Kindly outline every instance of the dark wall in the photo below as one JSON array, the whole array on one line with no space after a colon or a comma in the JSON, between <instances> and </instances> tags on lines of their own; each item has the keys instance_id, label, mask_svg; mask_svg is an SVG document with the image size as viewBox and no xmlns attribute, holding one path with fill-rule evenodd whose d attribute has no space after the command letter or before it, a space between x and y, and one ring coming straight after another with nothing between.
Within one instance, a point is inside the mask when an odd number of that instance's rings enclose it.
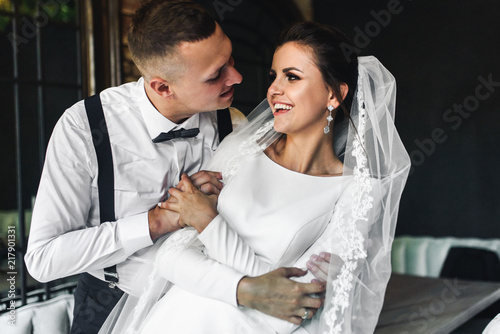
<instances>
[{"instance_id":1,"label":"dark wall","mask_svg":"<svg viewBox=\"0 0 500 334\"><path fill-rule=\"evenodd\" d=\"M500 58L500 2L494 1L411 0L393 1L328 1L318 0L314 2L315 20L338 27L353 38L361 55L375 55L395 75L398 85L398 97L396 123L403 141L411 157L412 170L401 202L397 234L468 237L500 238L500 176L499 172L500 154Z\"/></svg>"}]
</instances>

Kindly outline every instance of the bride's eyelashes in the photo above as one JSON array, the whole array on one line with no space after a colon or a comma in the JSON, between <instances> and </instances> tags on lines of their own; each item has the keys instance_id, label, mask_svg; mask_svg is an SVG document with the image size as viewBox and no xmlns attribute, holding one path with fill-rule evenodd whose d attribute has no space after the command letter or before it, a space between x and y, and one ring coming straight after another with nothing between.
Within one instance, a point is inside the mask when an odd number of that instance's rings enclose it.
<instances>
[{"instance_id":1,"label":"bride's eyelashes","mask_svg":"<svg viewBox=\"0 0 500 334\"><path fill-rule=\"evenodd\" d=\"M301 79L299 76L294 74L290 72L287 72L286 74L285 72L286 78L289 81L297 81ZM273 71L271 71L269 75L269 78L271 82L274 82L276 80L277 76L275 72Z\"/></svg>"},{"instance_id":2,"label":"bride's eyelashes","mask_svg":"<svg viewBox=\"0 0 500 334\"><path fill-rule=\"evenodd\" d=\"M286 73L287 80L290 81L296 81L300 80L300 77L292 73Z\"/></svg>"}]
</instances>

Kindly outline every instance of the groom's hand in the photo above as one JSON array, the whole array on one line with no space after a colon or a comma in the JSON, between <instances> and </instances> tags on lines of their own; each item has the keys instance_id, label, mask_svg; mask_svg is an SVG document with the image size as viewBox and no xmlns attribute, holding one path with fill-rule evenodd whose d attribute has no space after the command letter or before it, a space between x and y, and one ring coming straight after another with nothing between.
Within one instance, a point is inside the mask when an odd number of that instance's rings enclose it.
<instances>
[{"instance_id":1,"label":"groom's hand","mask_svg":"<svg viewBox=\"0 0 500 334\"><path fill-rule=\"evenodd\" d=\"M152 242L153 241L165 234L171 232L175 231L181 228L179 224L179 214L162 208L157 205L148 212L148 217L149 229Z\"/></svg>"},{"instance_id":2,"label":"groom's hand","mask_svg":"<svg viewBox=\"0 0 500 334\"><path fill-rule=\"evenodd\" d=\"M298 268L279 268L269 273L255 277L245 277L240 280L237 291L237 297L239 305L255 309L267 314L293 323L299 325L303 320L301 317L309 310L307 318L309 319L313 317L318 308L323 307L324 299L311 297L311 294L321 294L325 292L326 286L324 282L304 283L300 283L292 280L289 278L295 276L299 277L304 275L308 272Z\"/></svg>"}]
</instances>

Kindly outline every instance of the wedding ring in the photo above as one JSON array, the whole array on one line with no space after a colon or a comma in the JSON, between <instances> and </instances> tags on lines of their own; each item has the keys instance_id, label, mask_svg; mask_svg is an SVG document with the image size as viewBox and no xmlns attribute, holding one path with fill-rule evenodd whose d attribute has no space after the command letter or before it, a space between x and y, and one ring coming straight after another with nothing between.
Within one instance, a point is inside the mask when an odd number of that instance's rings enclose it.
<instances>
[{"instance_id":1,"label":"wedding ring","mask_svg":"<svg viewBox=\"0 0 500 334\"><path fill-rule=\"evenodd\" d=\"M305 314L301 317L303 320L306 320L309 314L309 310L307 307L305 310Z\"/></svg>"}]
</instances>

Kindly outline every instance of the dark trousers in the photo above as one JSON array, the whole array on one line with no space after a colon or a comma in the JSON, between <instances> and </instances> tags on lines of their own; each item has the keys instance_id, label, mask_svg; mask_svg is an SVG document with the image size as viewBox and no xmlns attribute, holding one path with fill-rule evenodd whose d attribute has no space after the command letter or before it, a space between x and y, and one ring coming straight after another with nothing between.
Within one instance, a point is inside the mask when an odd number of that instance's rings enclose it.
<instances>
[{"instance_id":1,"label":"dark trousers","mask_svg":"<svg viewBox=\"0 0 500 334\"><path fill-rule=\"evenodd\" d=\"M107 282L102 281L87 273L80 275L78 283L74 293L75 304L73 313L74 317L71 329L71 334L96 334L99 330L115 305L123 294L123 291L117 288L110 288Z\"/></svg>"}]
</instances>

